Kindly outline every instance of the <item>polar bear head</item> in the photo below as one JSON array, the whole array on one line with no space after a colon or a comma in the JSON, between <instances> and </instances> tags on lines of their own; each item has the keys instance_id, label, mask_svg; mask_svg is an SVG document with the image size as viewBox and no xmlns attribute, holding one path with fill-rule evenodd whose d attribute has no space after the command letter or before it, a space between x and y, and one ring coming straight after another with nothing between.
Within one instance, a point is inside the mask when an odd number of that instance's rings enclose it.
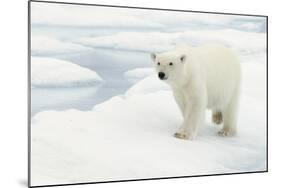
<instances>
[{"instance_id":1,"label":"polar bear head","mask_svg":"<svg viewBox=\"0 0 281 188\"><path fill-rule=\"evenodd\" d=\"M186 55L185 54L181 54L170 52L167 52L163 53L155 54L157 53L151 53L151 57L153 61L156 71L160 80L171 82L177 79L180 74L182 73L186 59Z\"/></svg>"}]
</instances>

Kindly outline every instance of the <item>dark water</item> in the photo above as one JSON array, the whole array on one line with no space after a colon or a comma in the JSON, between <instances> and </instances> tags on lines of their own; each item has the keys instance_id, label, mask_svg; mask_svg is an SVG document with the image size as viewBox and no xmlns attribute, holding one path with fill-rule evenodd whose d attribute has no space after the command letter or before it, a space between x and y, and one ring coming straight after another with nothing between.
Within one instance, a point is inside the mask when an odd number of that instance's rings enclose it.
<instances>
[{"instance_id":1,"label":"dark water","mask_svg":"<svg viewBox=\"0 0 281 188\"><path fill-rule=\"evenodd\" d=\"M149 54L137 52L120 51L116 50L94 49L86 52L71 54L50 56L54 58L67 60L84 67L94 70L105 80L100 84L95 85L88 87L52 88L33 88L31 94L32 95L31 106L32 116L41 111L50 110L64 110L73 108L80 110L91 110L95 105L103 102L115 96L124 94L132 85L123 75L127 71L135 68L144 67L151 67L150 57Z\"/></svg>"}]
</instances>

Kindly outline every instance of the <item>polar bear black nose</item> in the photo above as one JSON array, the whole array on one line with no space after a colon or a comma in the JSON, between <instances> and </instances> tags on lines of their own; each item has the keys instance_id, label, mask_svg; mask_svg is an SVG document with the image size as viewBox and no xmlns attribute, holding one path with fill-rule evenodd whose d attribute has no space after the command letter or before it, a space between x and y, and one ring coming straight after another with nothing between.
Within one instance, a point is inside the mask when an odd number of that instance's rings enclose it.
<instances>
[{"instance_id":1,"label":"polar bear black nose","mask_svg":"<svg viewBox=\"0 0 281 188\"><path fill-rule=\"evenodd\" d=\"M158 75L161 80L164 79L165 75L165 73L161 72L160 71Z\"/></svg>"}]
</instances>

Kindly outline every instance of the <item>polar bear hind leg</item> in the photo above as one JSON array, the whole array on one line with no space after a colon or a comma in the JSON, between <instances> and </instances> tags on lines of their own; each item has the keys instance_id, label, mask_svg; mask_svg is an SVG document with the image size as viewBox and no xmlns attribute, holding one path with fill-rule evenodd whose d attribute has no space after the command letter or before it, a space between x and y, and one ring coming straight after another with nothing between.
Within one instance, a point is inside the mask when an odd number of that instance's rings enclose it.
<instances>
[{"instance_id":1,"label":"polar bear hind leg","mask_svg":"<svg viewBox=\"0 0 281 188\"><path fill-rule=\"evenodd\" d=\"M221 136L232 136L236 135L237 131L237 126L236 128L237 122L237 112L239 96L239 91L237 88L236 90L233 94L229 103L226 107L222 112L223 120L223 128L217 133Z\"/></svg>"},{"instance_id":2,"label":"polar bear hind leg","mask_svg":"<svg viewBox=\"0 0 281 188\"><path fill-rule=\"evenodd\" d=\"M213 110L212 115L212 120L214 123L219 125L220 124L223 122L223 116L221 111Z\"/></svg>"}]
</instances>

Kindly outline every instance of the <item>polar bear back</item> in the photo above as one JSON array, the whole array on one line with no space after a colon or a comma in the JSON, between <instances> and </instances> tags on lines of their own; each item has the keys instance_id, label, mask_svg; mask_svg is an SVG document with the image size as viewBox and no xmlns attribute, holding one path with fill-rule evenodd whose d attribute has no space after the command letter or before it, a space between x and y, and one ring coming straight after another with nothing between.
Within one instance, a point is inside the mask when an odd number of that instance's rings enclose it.
<instances>
[{"instance_id":1,"label":"polar bear back","mask_svg":"<svg viewBox=\"0 0 281 188\"><path fill-rule=\"evenodd\" d=\"M240 63L235 53L231 49L221 45L212 45L214 44L197 47L186 47L179 49L177 49L178 53L185 53L188 57L185 68L187 73L189 74L193 74L197 81L200 80L201 84L204 84L206 87L208 99L208 108L222 108L228 103L232 96L240 87L240 78L241 76ZM192 72L190 73L190 69Z\"/></svg>"}]
</instances>

